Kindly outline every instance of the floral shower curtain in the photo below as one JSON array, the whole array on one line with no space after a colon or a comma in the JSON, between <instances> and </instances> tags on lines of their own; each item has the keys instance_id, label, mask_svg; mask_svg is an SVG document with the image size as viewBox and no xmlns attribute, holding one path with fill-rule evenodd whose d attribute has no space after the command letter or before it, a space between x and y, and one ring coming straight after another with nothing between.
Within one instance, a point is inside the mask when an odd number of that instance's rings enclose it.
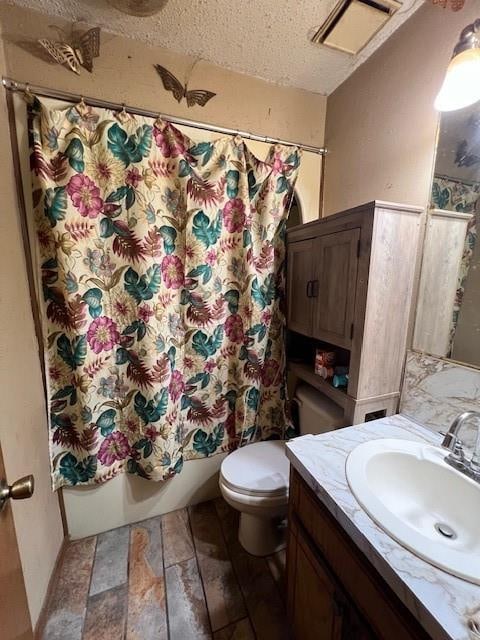
<instances>
[{"instance_id":1,"label":"floral shower curtain","mask_svg":"<svg viewBox=\"0 0 480 640\"><path fill-rule=\"evenodd\" d=\"M455 337L461 309L464 297L467 278L470 268L477 240L478 230L477 221L479 214L474 208L473 216L468 223L464 247L459 268L458 283L455 298L450 331L450 352L446 355L451 356L453 349Z\"/></svg>"},{"instance_id":2,"label":"floral shower curtain","mask_svg":"<svg viewBox=\"0 0 480 640\"><path fill-rule=\"evenodd\" d=\"M256 440L285 437L290 424L286 411L282 310L285 219L300 160L300 151L275 145L264 163L254 157L240 138L194 143L168 123L81 105L50 110L36 98L28 111L34 210L43 294L43 316L49 400L51 468L54 486L100 483L125 470L148 479L162 480L180 472L184 460L212 455Z\"/></svg>"},{"instance_id":3,"label":"floral shower curtain","mask_svg":"<svg viewBox=\"0 0 480 640\"><path fill-rule=\"evenodd\" d=\"M480 195L480 182L467 182L441 175L434 175L432 187L432 203L436 208L473 214L468 224L464 247L459 268L458 281L450 329L450 346L448 356L451 356L462 303L465 291L466 282L477 239Z\"/></svg>"}]
</instances>

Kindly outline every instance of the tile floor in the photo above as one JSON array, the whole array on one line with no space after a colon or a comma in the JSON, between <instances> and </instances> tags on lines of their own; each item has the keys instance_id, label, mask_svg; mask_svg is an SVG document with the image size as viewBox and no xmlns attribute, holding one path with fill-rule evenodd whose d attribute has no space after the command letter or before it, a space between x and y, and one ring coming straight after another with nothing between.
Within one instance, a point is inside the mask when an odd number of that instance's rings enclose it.
<instances>
[{"instance_id":1,"label":"tile floor","mask_svg":"<svg viewBox=\"0 0 480 640\"><path fill-rule=\"evenodd\" d=\"M46 623L39 636L41 640L168 640L281 640L287 638L284 599L285 551L264 559L252 557L244 551L237 540L238 515L220 498L214 500L70 543L56 577L47 610Z\"/></svg>"}]
</instances>

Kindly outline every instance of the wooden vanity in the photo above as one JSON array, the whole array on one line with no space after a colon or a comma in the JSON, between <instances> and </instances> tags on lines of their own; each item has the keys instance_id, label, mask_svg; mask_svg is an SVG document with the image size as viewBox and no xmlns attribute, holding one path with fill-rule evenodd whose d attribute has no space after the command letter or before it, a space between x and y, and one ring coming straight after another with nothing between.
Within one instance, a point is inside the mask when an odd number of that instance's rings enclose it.
<instances>
[{"instance_id":1,"label":"wooden vanity","mask_svg":"<svg viewBox=\"0 0 480 640\"><path fill-rule=\"evenodd\" d=\"M287 606L289 623L293 639L298 640L426 640L431 638L395 594L326 508L302 479L298 472L292 468L290 483L289 524L287 555Z\"/></svg>"}]
</instances>

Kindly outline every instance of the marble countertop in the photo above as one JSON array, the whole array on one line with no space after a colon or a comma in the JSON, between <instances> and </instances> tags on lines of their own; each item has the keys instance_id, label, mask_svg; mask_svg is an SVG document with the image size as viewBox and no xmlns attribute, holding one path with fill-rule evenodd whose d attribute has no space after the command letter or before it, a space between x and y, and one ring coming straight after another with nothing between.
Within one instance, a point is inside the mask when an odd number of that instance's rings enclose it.
<instances>
[{"instance_id":1,"label":"marble countertop","mask_svg":"<svg viewBox=\"0 0 480 640\"><path fill-rule=\"evenodd\" d=\"M434 639L471 640L466 622L469 614L480 607L480 587L455 577L427 563L399 544L378 527L357 502L349 487L345 472L345 462L348 455L359 443L380 438L396 438L440 444L440 436L401 415L397 415L315 436L306 434L287 443L287 456L294 467L398 596Z\"/></svg>"}]
</instances>

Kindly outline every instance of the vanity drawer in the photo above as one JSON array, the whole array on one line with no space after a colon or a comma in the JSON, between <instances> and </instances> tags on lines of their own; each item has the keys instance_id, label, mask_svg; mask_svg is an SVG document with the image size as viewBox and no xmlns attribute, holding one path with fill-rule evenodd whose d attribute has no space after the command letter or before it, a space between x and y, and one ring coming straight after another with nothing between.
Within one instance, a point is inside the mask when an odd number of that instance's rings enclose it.
<instances>
[{"instance_id":1,"label":"vanity drawer","mask_svg":"<svg viewBox=\"0 0 480 640\"><path fill-rule=\"evenodd\" d=\"M296 471L292 469L290 489L290 522L295 530L295 520L299 522L317 550L321 558L378 637L385 640L426 640L430 637L394 593L329 512L306 484Z\"/></svg>"}]
</instances>

